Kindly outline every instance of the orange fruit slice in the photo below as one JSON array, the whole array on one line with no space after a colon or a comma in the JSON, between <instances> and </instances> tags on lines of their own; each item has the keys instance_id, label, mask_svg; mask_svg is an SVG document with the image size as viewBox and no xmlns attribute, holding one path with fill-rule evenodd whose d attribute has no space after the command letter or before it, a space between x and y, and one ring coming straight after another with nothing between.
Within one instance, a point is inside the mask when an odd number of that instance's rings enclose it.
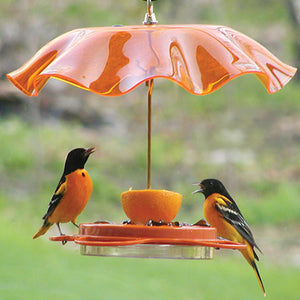
<instances>
[{"instance_id":1,"label":"orange fruit slice","mask_svg":"<svg viewBox=\"0 0 300 300\"><path fill-rule=\"evenodd\" d=\"M167 223L172 221L177 214L180 208L182 199L182 195L178 193L172 191L164 190L156 190L149 189L145 190L131 190L121 193L121 201L123 209L127 216L133 223L138 224L146 224L150 220L157 222L162 221Z\"/></svg>"}]
</instances>

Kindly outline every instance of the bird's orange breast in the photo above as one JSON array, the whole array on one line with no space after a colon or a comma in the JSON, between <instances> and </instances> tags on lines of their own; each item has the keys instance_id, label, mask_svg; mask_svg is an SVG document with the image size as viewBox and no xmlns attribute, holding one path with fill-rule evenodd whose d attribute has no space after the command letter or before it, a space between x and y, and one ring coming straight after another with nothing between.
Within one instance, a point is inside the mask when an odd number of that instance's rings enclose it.
<instances>
[{"instance_id":1,"label":"bird's orange breast","mask_svg":"<svg viewBox=\"0 0 300 300\"><path fill-rule=\"evenodd\" d=\"M65 223L71 221L75 223L77 217L82 211L85 207L91 195L93 187L92 181L88 173L85 169L79 169L67 175L66 176L66 186L64 195L57 206L54 211L49 218L49 222L54 223Z\"/></svg>"}]
</instances>

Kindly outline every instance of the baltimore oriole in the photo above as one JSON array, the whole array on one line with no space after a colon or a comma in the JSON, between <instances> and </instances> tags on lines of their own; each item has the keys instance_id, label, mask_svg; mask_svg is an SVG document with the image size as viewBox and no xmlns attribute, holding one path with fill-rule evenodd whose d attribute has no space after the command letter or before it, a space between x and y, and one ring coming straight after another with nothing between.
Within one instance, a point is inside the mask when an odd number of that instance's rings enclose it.
<instances>
[{"instance_id":1,"label":"baltimore oriole","mask_svg":"<svg viewBox=\"0 0 300 300\"><path fill-rule=\"evenodd\" d=\"M237 205L224 186L219 180L213 179L206 179L199 183L195 183L195 185L199 185L200 188L192 193L198 193L200 192L204 194L205 198L203 209L205 218L210 225L216 228L218 235L223 238L236 242L247 245L246 249L239 250L252 267L254 271L265 297L266 294L263 283L256 265L255 260L260 260L254 250L254 248L258 249L261 252L255 241L252 233Z\"/></svg>"},{"instance_id":2,"label":"baltimore oriole","mask_svg":"<svg viewBox=\"0 0 300 300\"><path fill-rule=\"evenodd\" d=\"M82 148L76 148L69 152L66 159L63 173L49 204L47 212L43 217L44 221L43 225L33 237L34 239L46 233L53 224L56 222L60 235L63 235L59 223L63 223L72 222L77 227L76 221L77 217L85 207L91 195L93 187L92 181L88 173L84 168L84 166L87 161L90 154L93 153L95 148L90 148L86 149ZM63 244L67 243L63 240Z\"/></svg>"}]
</instances>

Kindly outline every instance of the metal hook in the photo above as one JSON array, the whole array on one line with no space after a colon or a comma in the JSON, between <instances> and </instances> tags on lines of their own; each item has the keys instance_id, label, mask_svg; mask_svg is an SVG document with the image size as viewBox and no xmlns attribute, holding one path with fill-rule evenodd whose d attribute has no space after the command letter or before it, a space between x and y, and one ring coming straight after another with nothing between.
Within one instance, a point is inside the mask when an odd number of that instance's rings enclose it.
<instances>
[{"instance_id":1,"label":"metal hook","mask_svg":"<svg viewBox=\"0 0 300 300\"><path fill-rule=\"evenodd\" d=\"M146 12L143 24L145 25L149 25L156 24L159 22L156 19L154 12L153 14L153 9L152 2L151 0L147 0L147 14Z\"/></svg>"}]
</instances>

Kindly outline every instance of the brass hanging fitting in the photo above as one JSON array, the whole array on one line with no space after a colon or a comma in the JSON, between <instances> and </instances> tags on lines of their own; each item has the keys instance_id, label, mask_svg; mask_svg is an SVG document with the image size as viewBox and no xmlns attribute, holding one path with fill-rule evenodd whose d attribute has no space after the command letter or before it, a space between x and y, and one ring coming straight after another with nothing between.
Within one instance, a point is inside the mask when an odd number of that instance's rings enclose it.
<instances>
[{"instance_id":1,"label":"brass hanging fitting","mask_svg":"<svg viewBox=\"0 0 300 300\"><path fill-rule=\"evenodd\" d=\"M146 12L143 24L145 25L149 25L156 24L159 22L156 19L155 14L153 12L153 7L151 2L152 2L151 0L147 0L147 14Z\"/></svg>"}]
</instances>

